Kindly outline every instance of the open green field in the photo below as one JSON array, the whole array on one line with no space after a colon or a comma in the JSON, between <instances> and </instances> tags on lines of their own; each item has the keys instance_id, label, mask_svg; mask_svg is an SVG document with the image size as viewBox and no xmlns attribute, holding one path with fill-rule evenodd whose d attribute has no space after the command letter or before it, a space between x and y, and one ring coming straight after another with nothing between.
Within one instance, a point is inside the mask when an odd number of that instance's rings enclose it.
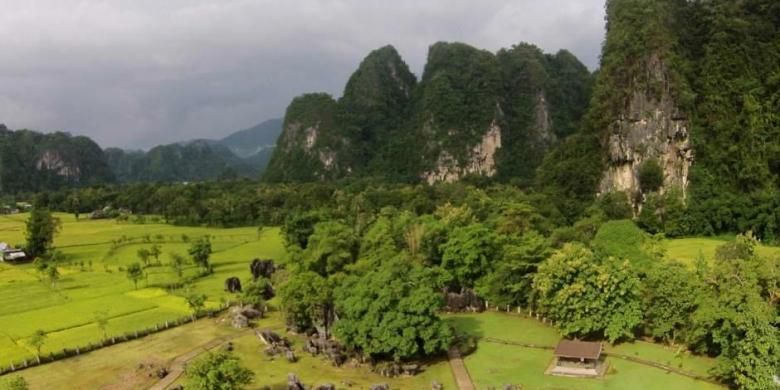
<instances>
[{"instance_id":1,"label":"open green field","mask_svg":"<svg viewBox=\"0 0 780 390\"><path fill-rule=\"evenodd\" d=\"M606 361L610 368L606 377L598 379L588 379L547 376L544 372L553 359L553 352L549 350L531 348L487 342L483 340L479 342L475 352L465 357L464 361L478 390L492 386L499 388L506 384L521 384L527 390L631 389L654 390L721 389L718 386L644 365L610 357ZM446 318L460 332L478 337L491 337L504 340L550 346L555 346L561 337L556 330L535 320L515 315L498 313L450 315ZM715 363L712 359L688 355L678 356L677 351L663 346L644 342L636 342L607 347L607 351L614 352L664 364L668 364L692 372L705 375Z\"/></svg>"},{"instance_id":2,"label":"open green field","mask_svg":"<svg viewBox=\"0 0 780 390\"><path fill-rule=\"evenodd\" d=\"M692 264L698 257L702 256L706 259L710 260L714 258L716 248L724 243L734 239L734 237L695 237L691 238L672 239L666 241L667 256L671 259L678 260L687 264ZM759 255L774 258L780 257L780 247L759 245L756 250Z\"/></svg>"},{"instance_id":3,"label":"open green field","mask_svg":"<svg viewBox=\"0 0 780 390\"><path fill-rule=\"evenodd\" d=\"M287 373L295 373L307 384L334 383L339 389L347 387L343 383L352 383L352 388L364 389L374 383L388 383L395 389L429 389L431 381L436 380L445 385L445 389L456 389L448 363L444 360L433 362L425 368L424 372L414 377L394 378L385 378L373 373L367 367L334 367L325 360L300 353L303 337L289 336L299 354L300 360L294 364L282 359L271 359L263 353L264 346L251 330L235 330L221 320L203 319L196 322L140 339L95 351L85 355L29 369L16 374L25 377L32 389L91 389L136 390L148 388L157 381L147 375L154 370L148 368L149 363L159 367L167 366L178 356L184 355L194 350L200 350L213 339L232 340L235 352L241 359L243 365L255 372L255 381L249 388L255 389L269 385L273 390L286 389ZM258 327L262 329L272 329L284 335L283 322L278 312L272 312L268 317L259 321ZM184 377L175 383L187 384ZM143 363L146 368L138 368Z\"/></svg>"},{"instance_id":4,"label":"open green field","mask_svg":"<svg viewBox=\"0 0 780 390\"><path fill-rule=\"evenodd\" d=\"M106 311L109 317L108 336L144 329L189 315L190 311L181 295L184 291L169 291L165 287L177 281L177 277L168 264L171 252L187 256L188 240L210 235L214 252L211 257L214 273L195 282L191 289L206 294L212 307L229 297L223 290L224 279L235 275L244 280L250 278L249 263L255 257L280 259L284 252L278 229L266 229L260 236L254 227L230 229L179 227L162 224L138 224L122 223L112 220L75 220L71 215L58 214L63 227L55 239L55 246L65 254L60 279L53 287L47 280L40 280L32 264L14 265L0 263L0 366L32 358L35 352L27 343L29 336L39 328L48 334L42 353L80 346L99 341L103 336L95 323L95 312ZM135 289L122 270L129 264L139 261L136 253L139 248L147 248L156 243L163 249L158 265L146 269L148 278ZM16 244L24 243L24 224L27 214L0 216L0 241ZM184 275L195 275L197 268L188 264ZM112 241L124 238L118 246Z\"/></svg>"}]
</instances>

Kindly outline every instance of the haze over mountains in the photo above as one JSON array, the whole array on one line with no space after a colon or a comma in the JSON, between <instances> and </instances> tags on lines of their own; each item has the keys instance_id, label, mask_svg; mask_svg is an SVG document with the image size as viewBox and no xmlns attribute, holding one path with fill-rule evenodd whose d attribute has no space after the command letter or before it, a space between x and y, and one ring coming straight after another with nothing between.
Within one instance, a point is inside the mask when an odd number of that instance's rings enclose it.
<instances>
[{"instance_id":1,"label":"haze over mountains","mask_svg":"<svg viewBox=\"0 0 780 390\"><path fill-rule=\"evenodd\" d=\"M102 150L94 141L84 136L73 136L63 132L43 133L27 130L12 131L0 124L0 192L7 193L48 190L68 186L81 186L107 183L196 181L237 177L258 177L265 169L281 129L281 119L270 119L250 128L238 131L218 140L199 139L158 146L146 151L109 148Z\"/></svg>"}]
</instances>

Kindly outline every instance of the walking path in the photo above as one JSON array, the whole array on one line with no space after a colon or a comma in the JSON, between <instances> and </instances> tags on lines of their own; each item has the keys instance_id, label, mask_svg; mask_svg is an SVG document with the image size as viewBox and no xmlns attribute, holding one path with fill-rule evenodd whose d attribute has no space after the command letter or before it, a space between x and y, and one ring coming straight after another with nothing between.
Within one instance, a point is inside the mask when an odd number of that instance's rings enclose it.
<instances>
[{"instance_id":1,"label":"walking path","mask_svg":"<svg viewBox=\"0 0 780 390\"><path fill-rule=\"evenodd\" d=\"M237 334L236 336L226 337L216 339L185 354L177 357L171 362L168 375L167 375L153 386L148 389L150 390L164 390L174 383L184 372L184 368L187 363L202 353L217 347L238 336Z\"/></svg>"},{"instance_id":2,"label":"walking path","mask_svg":"<svg viewBox=\"0 0 780 390\"><path fill-rule=\"evenodd\" d=\"M457 387L461 390L477 390L471 378L457 348L453 347L448 350L449 363L456 381Z\"/></svg>"}]
</instances>

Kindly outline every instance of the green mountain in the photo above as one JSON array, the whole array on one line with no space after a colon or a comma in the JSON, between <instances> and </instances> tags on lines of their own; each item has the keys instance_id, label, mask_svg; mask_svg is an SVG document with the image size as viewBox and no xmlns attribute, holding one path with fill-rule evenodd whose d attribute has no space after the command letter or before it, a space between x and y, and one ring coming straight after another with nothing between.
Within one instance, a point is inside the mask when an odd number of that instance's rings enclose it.
<instances>
[{"instance_id":1,"label":"green mountain","mask_svg":"<svg viewBox=\"0 0 780 390\"><path fill-rule=\"evenodd\" d=\"M218 143L228 148L237 156L243 159L249 159L254 166L264 169L276 144L276 142L281 132L282 124L282 119L270 119L250 128L238 131L231 134L218 141Z\"/></svg>"},{"instance_id":2,"label":"green mountain","mask_svg":"<svg viewBox=\"0 0 780 390\"><path fill-rule=\"evenodd\" d=\"M115 148L106 149L105 153L111 170L119 182L171 182L211 180L226 177L244 176L249 177L258 175L257 170L238 157L225 146L207 140L195 140L184 144L180 143L156 146L147 152L139 151L126 151Z\"/></svg>"},{"instance_id":3,"label":"green mountain","mask_svg":"<svg viewBox=\"0 0 780 390\"><path fill-rule=\"evenodd\" d=\"M607 31L601 63L586 119L577 135L548 155L537 179L542 187L559 196L561 204L578 198L584 206L595 194L626 193L637 212L664 217L665 203L674 202L670 197L679 197L688 204L690 220L698 219L696 215L720 215L716 222L701 227L688 220L682 231L743 231L753 228L747 222L763 211L750 204L770 205L777 196L780 177L780 69L780 4L770 0L651 1L641 0L609 0L607 4Z\"/></svg>"},{"instance_id":4,"label":"green mountain","mask_svg":"<svg viewBox=\"0 0 780 390\"><path fill-rule=\"evenodd\" d=\"M0 123L0 194L13 194L21 192L44 191L52 190L65 186L85 186L99 183L112 182L114 178L103 153L99 146L89 138L61 132L46 134L28 130L11 131Z\"/></svg>"},{"instance_id":5,"label":"green mountain","mask_svg":"<svg viewBox=\"0 0 780 390\"><path fill-rule=\"evenodd\" d=\"M591 87L591 74L572 54L563 51L555 55L545 54L532 45L522 44L495 54L460 43L439 42L431 46L423 75L419 83L395 49L389 45L371 52L349 79L342 98L337 101L326 94L307 94L293 100L286 113L282 134L265 176L269 181L306 181L371 176L397 181L453 181L471 175L530 181L546 150L574 131L586 109Z\"/></svg>"}]
</instances>

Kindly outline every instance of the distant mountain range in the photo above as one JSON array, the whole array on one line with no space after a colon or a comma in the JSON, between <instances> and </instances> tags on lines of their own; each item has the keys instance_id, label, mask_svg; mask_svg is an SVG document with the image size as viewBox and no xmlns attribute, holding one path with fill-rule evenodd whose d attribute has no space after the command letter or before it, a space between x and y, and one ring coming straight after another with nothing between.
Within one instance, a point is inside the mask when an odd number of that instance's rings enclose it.
<instances>
[{"instance_id":1,"label":"distant mountain range","mask_svg":"<svg viewBox=\"0 0 780 390\"><path fill-rule=\"evenodd\" d=\"M78 186L111 182L140 182L197 181L236 177L259 177L265 170L281 130L281 119L270 119L250 128L238 131L218 140L200 139L158 146L146 151L109 148L102 150L93 140L83 136L73 136L67 133L43 133L27 130L11 130L0 124L0 194L12 194L29 191L55 190L64 186Z\"/></svg>"},{"instance_id":2,"label":"distant mountain range","mask_svg":"<svg viewBox=\"0 0 780 390\"><path fill-rule=\"evenodd\" d=\"M118 182L185 181L207 180L228 177L257 177L265 170L281 130L281 119L270 119L253 127L235 132L219 140L198 139L157 146L146 152L140 151L128 151L115 148L106 149L107 161Z\"/></svg>"}]
</instances>

